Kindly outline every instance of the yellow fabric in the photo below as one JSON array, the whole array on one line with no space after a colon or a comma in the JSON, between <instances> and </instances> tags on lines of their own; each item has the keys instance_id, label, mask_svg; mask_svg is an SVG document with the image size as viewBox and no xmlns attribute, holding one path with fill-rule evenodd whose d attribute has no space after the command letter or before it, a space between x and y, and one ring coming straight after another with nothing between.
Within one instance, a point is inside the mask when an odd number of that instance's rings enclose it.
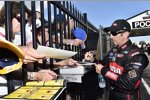
<instances>
[{"instance_id":1,"label":"yellow fabric","mask_svg":"<svg viewBox=\"0 0 150 100\"><path fill-rule=\"evenodd\" d=\"M4 68L0 70L0 74L7 74L11 72L19 69L19 67L20 69L23 63L24 55L22 51L19 47L12 43L6 40L0 40L0 46L1 48L5 48L10 50L15 53L18 57L19 61L18 63L11 66L7 66Z\"/></svg>"},{"instance_id":2,"label":"yellow fabric","mask_svg":"<svg viewBox=\"0 0 150 100\"><path fill-rule=\"evenodd\" d=\"M0 40L0 47L6 48L10 50L16 54L19 58L23 59L24 57L24 55L22 51L19 47L12 43L6 40Z\"/></svg>"}]
</instances>

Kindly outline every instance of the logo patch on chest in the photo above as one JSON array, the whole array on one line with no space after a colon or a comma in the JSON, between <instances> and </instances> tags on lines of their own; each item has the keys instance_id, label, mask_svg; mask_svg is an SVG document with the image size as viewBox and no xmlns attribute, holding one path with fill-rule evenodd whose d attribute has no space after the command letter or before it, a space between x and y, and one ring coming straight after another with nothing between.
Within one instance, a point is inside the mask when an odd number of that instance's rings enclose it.
<instances>
[{"instance_id":1,"label":"logo patch on chest","mask_svg":"<svg viewBox=\"0 0 150 100\"><path fill-rule=\"evenodd\" d=\"M109 68L110 66L110 70L113 71L113 72L121 75L123 72L124 68L116 63L117 62L111 62Z\"/></svg>"}]
</instances>

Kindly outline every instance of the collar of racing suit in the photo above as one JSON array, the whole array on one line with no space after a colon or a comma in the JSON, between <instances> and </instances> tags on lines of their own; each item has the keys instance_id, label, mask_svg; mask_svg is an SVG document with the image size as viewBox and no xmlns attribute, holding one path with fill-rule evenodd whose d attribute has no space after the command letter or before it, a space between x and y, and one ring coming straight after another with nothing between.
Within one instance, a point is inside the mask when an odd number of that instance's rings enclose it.
<instances>
[{"instance_id":1,"label":"collar of racing suit","mask_svg":"<svg viewBox=\"0 0 150 100\"><path fill-rule=\"evenodd\" d=\"M127 42L118 48L118 50L123 50L127 48L129 44L130 46L132 44L131 40L128 40Z\"/></svg>"}]
</instances>

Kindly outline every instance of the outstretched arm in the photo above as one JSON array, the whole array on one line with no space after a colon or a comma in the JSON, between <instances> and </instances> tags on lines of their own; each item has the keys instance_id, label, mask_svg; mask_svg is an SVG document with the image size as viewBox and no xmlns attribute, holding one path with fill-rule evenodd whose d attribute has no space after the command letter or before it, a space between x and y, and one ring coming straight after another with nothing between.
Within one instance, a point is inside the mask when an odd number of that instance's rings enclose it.
<instances>
[{"instance_id":1,"label":"outstretched arm","mask_svg":"<svg viewBox=\"0 0 150 100\"><path fill-rule=\"evenodd\" d=\"M46 81L50 80L55 79L57 78L57 74L54 72L50 70L41 70L37 72L29 72L27 73L29 81L30 80L35 80L42 81Z\"/></svg>"},{"instance_id":2,"label":"outstretched arm","mask_svg":"<svg viewBox=\"0 0 150 100\"><path fill-rule=\"evenodd\" d=\"M23 52L25 56L23 61L24 63L25 64L37 61L40 59L42 59L46 58L46 56L41 54L38 54L34 48L26 46L19 46L19 47Z\"/></svg>"}]
</instances>

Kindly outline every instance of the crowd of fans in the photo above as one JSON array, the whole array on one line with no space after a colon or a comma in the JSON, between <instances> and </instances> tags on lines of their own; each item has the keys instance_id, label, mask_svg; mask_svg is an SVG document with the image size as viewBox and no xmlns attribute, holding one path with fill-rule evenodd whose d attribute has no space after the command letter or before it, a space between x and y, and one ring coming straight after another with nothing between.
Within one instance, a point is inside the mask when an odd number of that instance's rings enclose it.
<instances>
[{"instance_id":1,"label":"crowd of fans","mask_svg":"<svg viewBox=\"0 0 150 100\"><path fill-rule=\"evenodd\" d=\"M140 48L144 50L145 53L146 51L149 56L150 54L150 43L149 42L141 41L137 44L138 43L133 43L136 45Z\"/></svg>"}]
</instances>

